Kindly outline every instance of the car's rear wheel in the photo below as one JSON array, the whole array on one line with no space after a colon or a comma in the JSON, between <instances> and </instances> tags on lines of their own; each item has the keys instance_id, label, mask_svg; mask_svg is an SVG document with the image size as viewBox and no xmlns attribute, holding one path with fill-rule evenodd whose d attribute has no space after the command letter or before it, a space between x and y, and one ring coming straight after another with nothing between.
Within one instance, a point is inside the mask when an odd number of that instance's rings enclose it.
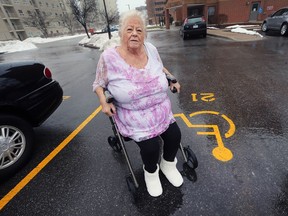
<instances>
[{"instance_id":1,"label":"car's rear wheel","mask_svg":"<svg viewBox=\"0 0 288 216\"><path fill-rule=\"evenodd\" d=\"M5 179L11 176L17 172L28 160L30 156L32 151L33 141L33 135L34 137L33 129L30 124L21 118L15 116L9 115L0 115L0 179Z\"/></svg>"},{"instance_id":2,"label":"car's rear wheel","mask_svg":"<svg viewBox=\"0 0 288 216\"><path fill-rule=\"evenodd\" d=\"M262 33L263 32L267 32L268 31L267 24L266 22L263 22L261 26Z\"/></svg>"},{"instance_id":3,"label":"car's rear wheel","mask_svg":"<svg viewBox=\"0 0 288 216\"><path fill-rule=\"evenodd\" d=\"M288 33L288 24L286 23L284 23L281 27L280 33L282 36L286 36Z\"/></svg>"}]
</instances>

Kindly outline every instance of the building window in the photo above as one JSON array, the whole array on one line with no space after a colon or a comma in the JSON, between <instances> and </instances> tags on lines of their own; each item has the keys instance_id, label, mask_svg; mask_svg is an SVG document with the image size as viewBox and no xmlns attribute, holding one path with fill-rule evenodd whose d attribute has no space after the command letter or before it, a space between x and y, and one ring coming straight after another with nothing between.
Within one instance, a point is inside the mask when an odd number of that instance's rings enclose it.
<instances>
[{"instance_id":1,"label":"building window","mask_svg":"<svg viewBox=\"0 0 288 216\"><path fill-rule=\"evenodd\" d=\"M212 16L215 15L215 7L208 7L208 16Z\"/></svg>"},{"instance_id":2,"label":"building window","mask_svg":"<svg viewBox=\"0 0 288 216\"><path fill-rule=\"evenodd\" d=\"M24 14L22 10L18 10L18 12L20 16L24 16Z\"/></svg>"}]
</instances>

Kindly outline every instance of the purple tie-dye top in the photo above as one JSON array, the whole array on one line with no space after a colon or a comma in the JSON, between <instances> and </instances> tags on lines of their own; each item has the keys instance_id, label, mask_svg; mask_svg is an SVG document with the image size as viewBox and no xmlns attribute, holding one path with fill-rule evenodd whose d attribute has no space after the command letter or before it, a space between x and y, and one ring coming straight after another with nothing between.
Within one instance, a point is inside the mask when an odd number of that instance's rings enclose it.
<instances>
[{"instance_id":1,"label":"purple tie-dye top","mask_svg":"<svg viewBox=\"0 0 288 216\"><path fill-rule=\"evenodd\" d=\"M93 84L93 91L100 86L108 89L115 99L115 104L117 111L115 119L120 132L124 137L129 137L136 141L141 141L158 136L166 130L171 123L175 122L171 109L171 104L167 94L168 86L166 77L163 71L163 65L157 50L152 44L145 42L145 46L148 58L147 65L142 69L138 69L126 63L116 50L116 48L109 48L102 53L99 60L96 71L96 78Z\"/></svg>"}]
</instances>

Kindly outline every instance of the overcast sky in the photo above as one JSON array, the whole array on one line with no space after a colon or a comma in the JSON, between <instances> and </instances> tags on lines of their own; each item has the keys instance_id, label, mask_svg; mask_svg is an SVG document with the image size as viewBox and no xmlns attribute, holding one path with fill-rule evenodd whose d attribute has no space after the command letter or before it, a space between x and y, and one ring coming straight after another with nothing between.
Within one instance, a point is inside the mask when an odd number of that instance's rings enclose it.
<instances>
[{"instance_id":1,"label":"overcast sky","mask_svg":"<svg viewBox=\"0 0 288 216\"><path fill-rule=\"evenodd\" d=\"M135 9L135 7L144 6L146 6L146 0L117 0L118 8L120 13L124 12L130 9Z\"/></svg>"}]
</instances>

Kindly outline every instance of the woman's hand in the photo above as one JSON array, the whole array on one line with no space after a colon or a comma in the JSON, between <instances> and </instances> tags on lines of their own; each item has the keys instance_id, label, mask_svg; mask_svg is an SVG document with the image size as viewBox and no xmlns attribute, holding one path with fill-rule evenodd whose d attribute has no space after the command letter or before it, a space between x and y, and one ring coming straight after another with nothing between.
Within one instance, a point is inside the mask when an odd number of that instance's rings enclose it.
<instances>
[{"instance_id":1,"label":"woman's hand","mask_svg":"<svg viewBox=\"0 0 288 216\"><path fill-rule=\"evenodd\" d=\"M179 83L179 82L174 83L170 82L170 90L173 92L174 87L177 91L177 93L180 93L180 89L181 87Z\"/></svg>"},{"instance_id":2,"label":"woman's hand","mask_svg":"<svg viewBox=\"0 0 288 216\"><path fill-rule=\"evenodd\" d=\"M113 103L108 103L104 102L106 103L101 104L102 108L102 112L109 116L110 117L114 115L115 113L116 115L116 109Z\"/></svg>"},{"instance_id":3,"label":"woman's hand","mask_svg":"<svg viewBox=\"0 0 288 216\"><path fill-rule=\"evenodd\" d=\"M96 91L95 91L99 99L100 103L102 107L102 112L111 117L112 116L115 114L116 114L116 108L112 102L111 103L107 103L106 98L106 97L103 90L105 90L100 86L96 88Z\"/></svg>"}]
</instances>

